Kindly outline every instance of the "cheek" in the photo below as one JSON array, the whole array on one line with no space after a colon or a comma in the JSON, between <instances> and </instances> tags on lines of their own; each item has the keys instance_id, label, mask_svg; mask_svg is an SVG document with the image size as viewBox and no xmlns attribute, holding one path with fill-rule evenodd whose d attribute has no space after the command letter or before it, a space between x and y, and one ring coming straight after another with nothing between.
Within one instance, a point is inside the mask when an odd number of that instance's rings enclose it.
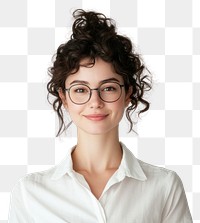
<instances>
[{"instance_id":1,"label":"cheek","mask_svg":"<svg viewBox=\"0 0 200 223\"><path fill-rule=\"evenodd\" d=\"M124 93L119 100L114 103L115 108L120 110L124 110L125 106L125 98Z\"/></svg>"},{"instance_id":2,"label":"cheek","mask_svg":"<svg viewBox=\"0 0 200 223\"><path fill-rule=\"evenodd\" d=\"M73 115L79 113L80 108L75 105L68 105L68 113L69 111L70 115Z\"/></svg>"},{"instance_id":3,"label":"cheek","mask_svg":"<svg viewBox=\"0 0 200 223\"><path fill-rule=\"evenodd\" d=\"M114 104L113 102L112 109L118 118L121 119L123 116L125 108L125 102L122 98L122 100L116 101Z\"/></svg>"},{"instance_id":4,"label":"cheek","mask_svg":"<svg viewBox=\"0 0 200 223\"><path fill-rule=\"evenodd\" d=\"M78 116L81 112L82 111L82 107L79 105L77 105L71 102L68 102L68 111L69 115L74 122L77 118L77 114Z\"/></svg>"}]
</instances>

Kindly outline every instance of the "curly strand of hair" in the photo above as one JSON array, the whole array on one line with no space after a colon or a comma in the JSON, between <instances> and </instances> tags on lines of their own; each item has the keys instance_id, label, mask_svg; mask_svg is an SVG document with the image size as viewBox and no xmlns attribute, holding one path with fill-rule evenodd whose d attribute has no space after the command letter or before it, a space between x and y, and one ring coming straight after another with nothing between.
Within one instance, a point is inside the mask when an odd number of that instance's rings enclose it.
<instances>
[{"instance_id":1,"label":"curly strand of hair","mask_svg":"<svg viewBox=\"0 0 200 223\"><path fill-rule=\"evenodd\" d=\"M82 38L89 39L93 39L100 38L101 40L102 34L104 37L104 34L109 32L110 34L115 35L115 25L113 20L109 18L106 18L104 14L100 13L90 12L86 12L83 10L77 9L73 14L75 21L72 27L72 30L73 32L71 36L71 39L77 39L81 37ZM102 31L103 29L103 33Z\"/></svg>"}]
</instances>

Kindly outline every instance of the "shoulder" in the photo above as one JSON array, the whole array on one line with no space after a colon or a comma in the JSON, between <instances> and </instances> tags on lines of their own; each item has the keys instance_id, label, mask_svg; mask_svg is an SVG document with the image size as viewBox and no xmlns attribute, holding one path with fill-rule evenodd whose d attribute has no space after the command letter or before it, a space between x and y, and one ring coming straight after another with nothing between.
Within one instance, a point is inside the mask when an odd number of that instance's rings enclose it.
<instances>
[{"instance_id":1,"label":"shoulder","mask_svg":"<svg viewBox=\"0 0 200 223\"><path fill-rule=\"evenodd\" d=\"M148 175L161 175L165 176L172 173L176 173L175 172L166 168L153 165L145 162L141 160L137 159L144 172Z\"/></svg>"},{"instance_id":2,"label":"shoulder","mask_svg":"<svg viewBox=\"0 0 200 223\"><path fill-rule=\"evenodd\" d=\"M25 189L32 188L33 188L40 185L44 185L48 183L51 178L52 174L55 170L56 167L55 166L51 168L50 169L38 172L30 173L20 178L16 183L13 188L13 192L16 191L21 191Z\"/></svg>"},{"instance_id":3,"label":"shoulder","mask_svg":"<svg viewBox=\"0 0 200 223\"><path fill-rule=\"evenodd\" d=\"M162 167L157 166L138 160L138 161L146 176L147 177L147 181L153 181L160 184L164 184L166 188L167 187L170 188L175 186L181 188L179 189L183 189L183 185L181 180L179 176L175 171Z\"/></svg>"},{"instance_id":4,"label":"shoulder","mask_svg":"<svg viewBox=\"0 0 200 223\"><path fill-rule=\"evenodd\" d=\"M135 157L131 150L129 149L122 143L124 154L123 161L124 169L128 169L128 174L127 175L133 178L138 179L147 183L153 183L155 184L159 182L159 185L164 184L168 181L168 186L170 182L175 182L175 181L179 182L181 181L179 177L175 171L162 167L153 165L145 162Z\"/></svg>"},{"instance_id":5,"label":"shoulder","mask_svg":"<svg viewBox=\"0 0 200 223\"><path fill-rule=\"evenodd\" d=\"M146 190L152 192L150 193L155 195L155 200L159 193L159 195L164 204L167 204L169 210L173 206L174 204L174 206L180 202L179 207L180 208L182 208L188 212L188 207L185 192L184 186L181 179L178 174L174 171L166 168L152 165L144 162L140 160L138 160L139 163L145 174L147 178L145 182L145 186Z\"/></svg>"}]
</instances>

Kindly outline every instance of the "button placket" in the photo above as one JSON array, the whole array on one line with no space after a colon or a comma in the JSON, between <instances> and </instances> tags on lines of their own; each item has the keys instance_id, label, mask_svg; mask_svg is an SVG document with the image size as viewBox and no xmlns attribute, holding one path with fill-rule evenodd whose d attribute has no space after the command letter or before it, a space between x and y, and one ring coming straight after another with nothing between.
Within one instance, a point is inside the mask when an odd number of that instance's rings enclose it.
<instances>
[{"instance_id":1,"label":"button placket","mask_svg":"<svg viewBox=\"0 0 200 223\"><path fill-rule=\"evenodd\" d=\"M72 172L71 175L72 178L87 192L89 196L92 200L93 205L94 204L93 208L95 208L97 215L98 223L106 223L106 217L105 212L101 204L97 199L92 193L90 188L88 184L83 176L75 172Z\"/></svg>"}]
</instances>

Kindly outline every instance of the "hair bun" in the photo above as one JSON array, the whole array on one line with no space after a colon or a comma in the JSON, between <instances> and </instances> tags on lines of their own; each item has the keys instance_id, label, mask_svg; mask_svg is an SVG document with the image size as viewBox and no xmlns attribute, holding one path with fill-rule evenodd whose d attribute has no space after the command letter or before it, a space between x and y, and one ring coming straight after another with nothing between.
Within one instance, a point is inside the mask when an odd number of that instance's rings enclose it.
<instances>
[{"instance_id":1,"label":"hair bun","mask_svg":"<svg viewBox=\"0 0 200 223\"><path fill-rule=\"evenodd\" d=\"M106 18L104 14L91 11L87 12L81 9L78 9L74 11L73 16L75 20L72 27L73 34L71 35L71 39L85 39L90 40L92 39L98 42L98 39L101 40L107 36L107 37L116 35L115 29L115 25L113 20L109 18Z\"/></svg>"}]
</instances>

